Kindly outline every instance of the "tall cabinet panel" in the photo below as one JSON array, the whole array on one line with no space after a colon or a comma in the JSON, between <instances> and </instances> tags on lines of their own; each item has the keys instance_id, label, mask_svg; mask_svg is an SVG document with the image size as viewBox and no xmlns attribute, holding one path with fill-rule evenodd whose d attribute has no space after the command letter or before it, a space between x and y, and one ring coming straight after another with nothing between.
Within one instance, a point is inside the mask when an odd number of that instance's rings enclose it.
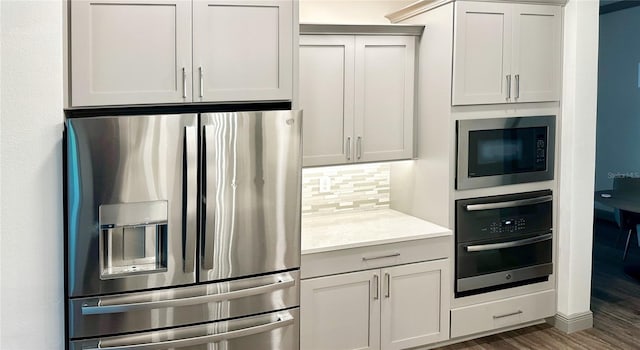
<instances>
[{"instance_id":1,"label":"tall cabinet panel","mask_svg":"<svg viewBox=\"0 0 640 350\"><path fill-rule=\"evenodd\" d=\"M559 101L560 80L561 22L561 14L560 7L554 6L542 6L514 4L513 17L513 69L515 86L514 97L517 102Z\"/></svg>"},{"instance_id":2,"label":"tall cabinet panel","mask_svg":"<svg viewBox=\"0 0 640 350\"><path fill-rule=\"evenodd\" d=\"M79 1L71 1L71 105L78 106L174 102L186 102L191 100L191 2L178 0L128 1L104 0L99 2Z\"/></svg>"},{"instance_id":3,"label":"tall cabinet panel","mask_svg":"<svg viewBox=\"0 0 640 350\"><path fill-rule=\"evenodd\" d=\"M355 58L356 62L355 79L355 133L356 161L374 161L392 159L407 159L412 157L413 152L414 89L415 37L357 36Z\"/></svg>"},{"instance_id":4,"label":"tall cabinet panel","mask_svg":"<svg viewBox=\"0 0 640 350\"><path fill-rule=\"evenodd\" d=\"M511 60L511 25L509 7L487 2L456 2L455 31L453 83L452 100L453 104L502 103L506 102L508 97L510 64Z\"/></svg>"},{"instance_id":5,"label":"tall cabinet panel","mask_svg":"<svg viewBox=\"0 0 640 350\"><path fill-rule=\"evenodd\" d=\"M300 85L300 104L305 114L303 132L303 162L304 166L339 164L343 163L351 157L350 147L352 142L353 126L354 60L354 36L322 36L301 36L299 53L300 57L299 75Z\"/></svg>"},{"instance_id":6,"label":"tall cabinet panel","mask_svg":"<svg viewBox=\"0 0 640 350\"><path fill-rule=\"evenodd\" d=\"M251 0L239 1L193 1L193 41L194 101L231 101L291 99L292 81L293 6L291 1Z\"/></svg>"}]
</instances>

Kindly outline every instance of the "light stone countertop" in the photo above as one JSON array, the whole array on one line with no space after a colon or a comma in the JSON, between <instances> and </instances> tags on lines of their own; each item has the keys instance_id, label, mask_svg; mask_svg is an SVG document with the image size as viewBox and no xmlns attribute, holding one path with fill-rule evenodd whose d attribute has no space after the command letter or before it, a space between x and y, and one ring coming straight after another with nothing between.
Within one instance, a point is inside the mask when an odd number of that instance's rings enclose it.
<instances>
[{"instance_id":1,"label":"light stone countertop","mask_svg":"<svg viewBox=\"0 0 640 350\"><path fill-rule=\"evenodd\" d=\"M446 228L418 218L390 209L379 209L381 210L362 211L302 218L302 254L308 254L374 245L437 237L452 235L452 231Z\"/></svg>"}]
</instances>

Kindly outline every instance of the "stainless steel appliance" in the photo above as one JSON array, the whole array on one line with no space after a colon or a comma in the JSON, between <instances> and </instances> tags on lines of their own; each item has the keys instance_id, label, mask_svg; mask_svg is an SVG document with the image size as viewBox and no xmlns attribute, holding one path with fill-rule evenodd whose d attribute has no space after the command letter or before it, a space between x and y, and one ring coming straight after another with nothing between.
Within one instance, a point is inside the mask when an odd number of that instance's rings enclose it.
<instances>
[{"instance_id":1,"label":"stainless steel appliance","mask_svg":"<svg viewBox=\"0 0 640 350\"><path fill-rule=\"evenodd\" d=\"M461 120L457 122L458 143L457 148L457 168L456 189L469 189L530 182L554 179L555 116L531 116L524 117L497 118L474 120Z\"/></svg>"},{"instance_id":2,"label":"stainless steel appliance","mask_svg":"<svg viewBox=\"0 0 640 350\"><path fill-rule=\"evenodd\" d=\"M552 254L552 192L549 190L460 200L456 201L456 297L468 295L546 280L553 271Z\"/></svg>"},{"instance_id":3,"label":"stainless steel appliance","mask_svg":"<svg viewBox=\"0 0 640 350\"><path fill-rule=\"evenodd\" d=\"M300 184L301 176L301 114L295 111L252 112L70 118L66 122L66 148L67 228L66 232L68 349L299 349Z\"/></svg>"}]
</instances>

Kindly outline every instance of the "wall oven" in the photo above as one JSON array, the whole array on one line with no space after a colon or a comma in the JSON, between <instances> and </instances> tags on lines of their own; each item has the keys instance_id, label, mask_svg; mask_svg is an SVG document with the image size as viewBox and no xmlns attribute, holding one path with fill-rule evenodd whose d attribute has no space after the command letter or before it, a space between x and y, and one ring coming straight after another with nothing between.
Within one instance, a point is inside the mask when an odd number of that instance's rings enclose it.
<instances>
[{"instance_id":1,"label":"wall oven","mask_svg":"<svg viewBox=\"0 0 640 350\"><path fill-rule=\"evenodd\" d=\"M553 272L552 255L552 192L548 190L539 191L460 200L456 201L456 297L460 297L525 284L548 280L548 276Z\"/></svg>"},{"instance_id":2,"label":"wall oven","mask_svg":"<svg viewBox=\"0 0 640 350\"><path fill-rule=\"evenodd\" d=\"M458 143L457 148L457 166L456 189L469 189L548 180L553 179L554 173L555 116L530 116L471 120L460 120L457 124Z\"/></svg>"}]
</instances>

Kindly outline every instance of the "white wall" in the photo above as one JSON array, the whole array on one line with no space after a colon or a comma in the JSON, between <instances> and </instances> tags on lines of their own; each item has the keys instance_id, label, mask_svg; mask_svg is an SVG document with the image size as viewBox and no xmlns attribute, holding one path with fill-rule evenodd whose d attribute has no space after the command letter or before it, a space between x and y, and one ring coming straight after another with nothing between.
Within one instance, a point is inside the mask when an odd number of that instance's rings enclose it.
<instances>
[{"instance_id":1,"label":"white wall","mask_svg":"<svg viewBox=\"0 0 640 350\"><path fill-rule=\"evenodd\" d=\"M2 1L0 12L0 112L1 120L0 143L0 214L0 274L1 292L0 349L14 350L31 349L64 349L64 344L62 178L61 142L63 126L62 59L62 2L50 0L36 1Z\"/></svg>"},{"instance_id":2,"label":"white wall","mask_svg":"<svg viewBox=\"0 0 640 350\"><path fill-rule=\"evenodd\" d=\"M563 87L561 129L561 143L559 189L559 211L558 298L558 313L566 318L573 319L590 312L592 237L593 197L595 162L595 139L597 83L598 37L598 2L594 0L569 0L564 10L564 34Z\"/></svg>"},{"instance_id":3,"label":"white wall","mask_svg":"<svg viewBox=\"0 0 640 350\"><path fill-rule=\"evenodd\" d=\"M596 158L596 189L600 190L612 188L612 177L618 175L640 177L640 154L637 143L640 138L640 83L639 79L640 45L637 45L637 36L640 31L640 6L629 9L613 12L600 16L599 66L598 75L598 104Z\"/></svg>"},{"instance_id":4,"label":"white wall","mask_svg":"<svg viewBox=\"0 0 640 350\"><path fill-rule=\"evenodd\" d=\"M416 1L414 0L300 0L300 23L319 23L342 24L389 24L389 22L384 16Z\"/></svg>"}]
</instances>

